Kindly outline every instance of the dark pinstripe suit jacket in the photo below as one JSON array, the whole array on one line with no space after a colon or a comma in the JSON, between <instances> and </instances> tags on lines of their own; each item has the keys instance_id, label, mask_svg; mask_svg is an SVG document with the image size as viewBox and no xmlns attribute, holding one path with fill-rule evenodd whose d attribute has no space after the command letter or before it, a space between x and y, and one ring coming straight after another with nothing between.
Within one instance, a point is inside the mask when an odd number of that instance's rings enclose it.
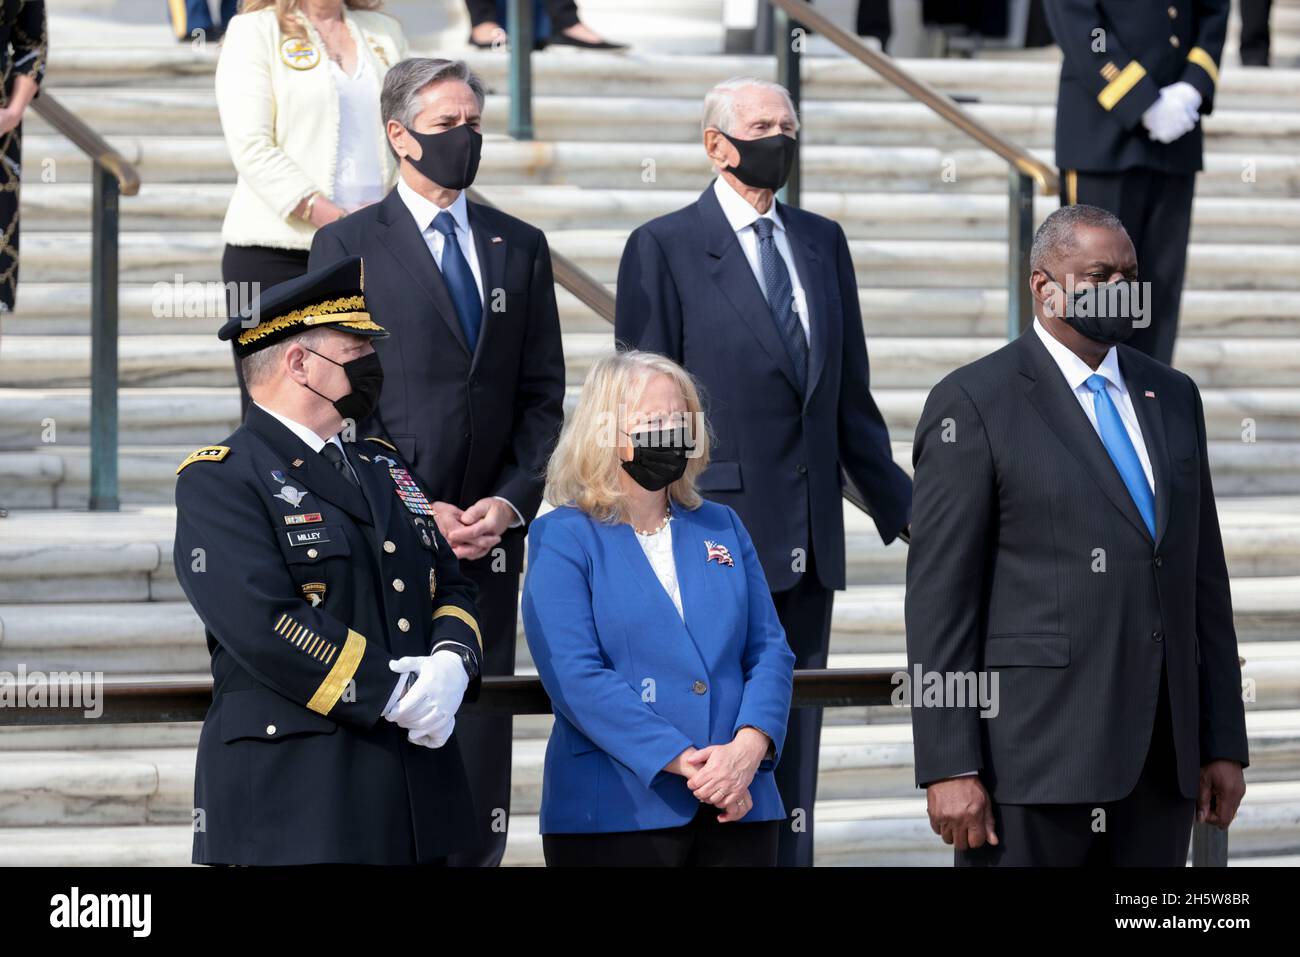
<instances>
[{"instance_id":1,"label":"dark pinstripe suit jacket","mask_svg":"<svg viewBox=\"0 0 1300 957\"><path fill-rule=\"evenodd\" d=\"M1199 392L1189 377L1121 344L1118 357L1152 462L1156 491L1156 534L1154 542L1097 434L1045 347L1031 329L1011 344L947 376L929 395L914 441L915 494L907 575L906 620L909 667L946 674L986 670L998 673L998 714L983 719L974 707L912 707L917 785L978 768L995 801L1012 804L1102 802L1127 796L1141 773L1152 732L1162 665L1167 669L1179 785L1185 797L1195 796L1200 765L1217 757L1247 762L1247 743L1229 585L1207 458L1205 425Z\"/></svg>"}]
</instances>

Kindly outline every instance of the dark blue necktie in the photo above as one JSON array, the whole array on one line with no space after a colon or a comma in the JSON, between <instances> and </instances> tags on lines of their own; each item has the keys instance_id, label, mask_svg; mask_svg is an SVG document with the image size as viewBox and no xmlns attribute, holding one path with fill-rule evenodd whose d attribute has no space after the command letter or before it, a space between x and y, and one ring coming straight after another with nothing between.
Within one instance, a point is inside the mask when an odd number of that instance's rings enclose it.
<instances>
[{"instance_id":1,"label":"dark blue necktie","mask_svg":"<svg viewBox=\"0 0 1300 957\"><path fill-rule=\"evenodd\" d=\"M775 224L770 218L761 217L753 223L753 228L758 237L759 262L764 279L765 293L771 314L793 363L800 392L805 391L809 350L806 334L795 310L795 299L790 273L776 246L773 235Z\"/></svg>"},{"instance_id":2,"label":"dark blue necktie","mask_svg":"<svg viewBox=\"0 0 1300 957\"><path fill-rule=\"evenodd\" d=\"M1099 374L1088 376L1086 384L1094 395L1094 407L1101 439L1137 507L1139 512L1153 539L1155 538L1155 509L1153 495L1137 452L1119 413L1106 389L1107 379Z\"/></svg>"},{"instance_id":3,"label":"dark blue necktie","mask_svg":"<svg viewBox=\"0 0 1300 957\"><path fill-rule=\"evenodd\" d=\"M439 211L431 226L444 236L444 240L441 261L441 271L454 305L471 354L475 353L482 320L482 304L472 271L462 251L456 236L456 223L453 217L447 210Z\"/></svg>"}]
</instances>

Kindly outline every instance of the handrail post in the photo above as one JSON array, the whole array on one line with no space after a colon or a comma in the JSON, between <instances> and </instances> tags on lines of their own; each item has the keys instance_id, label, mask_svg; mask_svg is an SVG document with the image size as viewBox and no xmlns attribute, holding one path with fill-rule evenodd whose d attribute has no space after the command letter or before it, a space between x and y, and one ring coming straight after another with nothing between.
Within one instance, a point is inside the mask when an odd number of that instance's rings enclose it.
<instances>
[{"instance_id":1,"label":"handrail post","mask_svg":"<svg viewBox=\"0 0 1300 957\"><path fill-rule=\"evenodd\" d=\"M1015 339L1032 324L1033 316L1029 293L1030 257L1034 227L1034 205L1035 183L1033 178L1012 167L1009 176L1008 245L1008 288L1007 333L1009 341Z\"/></svg>"},{"instance_id":2,"label":"handrail post","mask_svg":"<svg viewBox=\"0 0 1300 957\"><path fill-rule=\"evenodd\" d=\"M1228 831L1207 823L1199 822L1194 824L1192 840L1192 863L1194 867L1226 867L1228 862Z\"/></svg>"},{"instance_id":3,"label":"handrail post","mask_svg":"<svg viewBox=\"0 0 1300 957\"><path fill-rule=\"evenodd\" d=\"M90 429L90 485L89 508L94 511L117 511L119 507L118 460L118 284L119 250L119 186L116 176L96 162L92 168L93 191L92 208Z\"/></svg>"},{"instance_id":4,"label":"handrail post","mask_svg":"<svg viewBox=\"0 0 1300 957\"><path fill-rule=\"evenodd\" d=\"M773 38L777 70L777 80L790 94L797 116L801 107L801 49L804 37L794 31L803 29L781 8L773 8L774 22ZM789 177L785 185L777 194L780 201L791 206L799 206L801 199L801 138L796 136L796 150Z\"/></svg>"},{"instance_id":5,"label":"handrail post","mask_svg":"<svg viewBox=\"0 0 1300 957\"><path fill-rule=\"evenodd\" d=\"M507 19L509 54L508 80L510 101L509 106L508 133L514 140L532 140L534 136L532 105L532 83L531 56L534 40L533 0L508 0Z\"/></svg>"}]
</instances>

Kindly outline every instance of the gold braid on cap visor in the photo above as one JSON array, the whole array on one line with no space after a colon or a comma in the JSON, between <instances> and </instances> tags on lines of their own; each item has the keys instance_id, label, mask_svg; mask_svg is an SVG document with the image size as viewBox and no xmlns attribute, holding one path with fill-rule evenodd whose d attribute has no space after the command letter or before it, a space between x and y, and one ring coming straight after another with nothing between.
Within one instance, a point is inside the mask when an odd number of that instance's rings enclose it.
<instances>
[{"instance_id":1,"label":"gold braid on cap visor","mask_svg":"<svg viewBox=\"0 0 1300 957\"><path fill-rule=\"evenodd\" d=\"M239 345L245 345L295 325L311 326L326 324L337 324L346 328L383 332L383 328L373 321L366 310L364 296L351 296L332 300L295 310L241 332L237 340Z\"/></svg>"}]
</instances>

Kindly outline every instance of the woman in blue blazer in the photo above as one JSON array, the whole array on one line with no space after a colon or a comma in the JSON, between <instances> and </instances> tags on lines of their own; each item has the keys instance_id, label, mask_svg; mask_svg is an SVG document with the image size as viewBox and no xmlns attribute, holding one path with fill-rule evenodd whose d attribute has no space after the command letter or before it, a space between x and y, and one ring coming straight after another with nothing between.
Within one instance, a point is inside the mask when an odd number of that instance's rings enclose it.
<instances>
[{"instance_id":1,"label":"woman in blue blazer","mask_svg":"<svg viewBox=\"0 0 1300 957\"><path fill-rule=\"evenodd\" d=\"M707 464L709 438L696 387L681 366L653 353L625 352L596 361L547 469L547 500L556 508L532 523L522 609L529 648L556 714L545 762L540 820L547 865L775 865L779 829L785 814L772 774L783 744L792 691L793 660L750 537L732 509L702 500L694 481Z\"/></svg>"}]
</instances>

